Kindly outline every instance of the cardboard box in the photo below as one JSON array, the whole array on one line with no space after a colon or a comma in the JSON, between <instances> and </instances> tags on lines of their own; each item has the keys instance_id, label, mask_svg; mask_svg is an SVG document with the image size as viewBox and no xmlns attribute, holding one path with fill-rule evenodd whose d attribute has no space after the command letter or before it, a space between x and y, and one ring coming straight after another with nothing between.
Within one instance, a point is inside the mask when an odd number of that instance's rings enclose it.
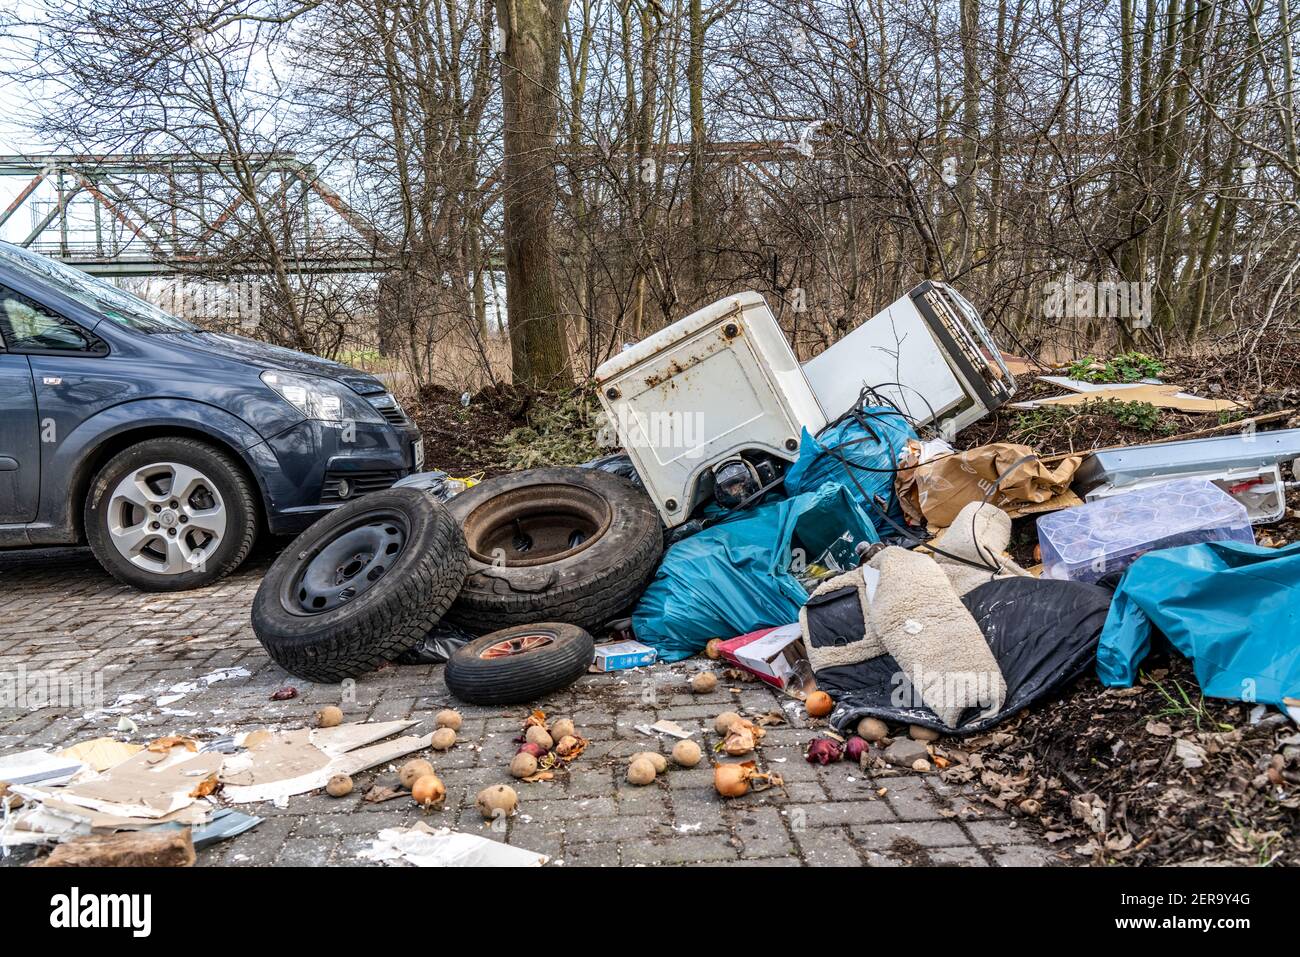
<instances>
[{"instance_id":1,"label":"cardboard box","mask_svg":"<svg viewBox=\"0 0 1300 957\"><path fill-rule=\"evenodd\" d=\"M653 664L657 658L657 653L654 648L632 640L627 640L595 646L595 657L592 670L599 672L607 672L632 668Z\"/></svg>"},{"instance_id":2,"label":"cardboard box","mask_svg":"<svg viewBox=\"0 0 1300 957\"><path fill-rule=\"evenodd\" d=\"M766 683L783 691L801 691L810 679L811 674L802 640L800 625L796 622L788 625L756 630L721 643L719 651L726 660L753 674Z\"/></svg>"}]
</instances>

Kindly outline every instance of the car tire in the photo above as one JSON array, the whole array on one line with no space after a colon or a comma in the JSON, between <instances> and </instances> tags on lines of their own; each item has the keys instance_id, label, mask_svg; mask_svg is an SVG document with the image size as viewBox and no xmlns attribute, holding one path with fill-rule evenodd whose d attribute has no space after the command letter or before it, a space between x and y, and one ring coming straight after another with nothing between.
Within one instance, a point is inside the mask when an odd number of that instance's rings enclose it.
<instances>
[{"instance_id":1,"label":"car tire","mask_svg":"<svg viewBox=\"0 0 1300 957\"><path fill-rule=\"evenodd\" d=\"M309 682L334 683L369 672L415 648L453 603L466 571L466 549L459 527L438 502L419 489L391 489L370 493L331 512L299 535L272 564L255 596L252 611L253 631L270 657L288 672Z\"/></svg>"},{"instance_id":2,"label":"car tire","mask_svg":"<svg viewBox=\"0 0 1300 957\"><path fill-rule=\"evenodd\" d=\"M176 591L203 587L232 573L247 557L258 535L258 509L255 485L237 461L222 450L198 440L177 437L149 439L136 444L113 456L93 477L84 506L84 526L89 547L103 568L120 581L147 591ZM177 492L177 482L187 482L184 490Z\"/></svg>"},{"instance_id":3,"label":"car tire","mask_svg":"<svg viewBox=\"0 0 1300 957\"><path fill-rule=\"evenodd\" d=\"M650 498L626 479L607 472L581 468L540 468L489 479L459 494L448 503L448 510L461 526L467 540L469 572L458 598L447 618L474 634L543 621L561 621L595 632L634 604L654 571L662 551L662 524Z\"/></svg>"},{"instance_id":4,"label":"car tire","mask_svg":"<svg viewBox=\"0 0 1300 957\"><path fill-rule=\"evenodd\" d=\"M444 680L449 691L461 701L472 704L491 705L532 702L551 692L570 685L586 671L594 658L594 641L586 630L570 624L546 622L496 631L463 645L451 655L444 670Z\"/></svg>"}]
</instances>

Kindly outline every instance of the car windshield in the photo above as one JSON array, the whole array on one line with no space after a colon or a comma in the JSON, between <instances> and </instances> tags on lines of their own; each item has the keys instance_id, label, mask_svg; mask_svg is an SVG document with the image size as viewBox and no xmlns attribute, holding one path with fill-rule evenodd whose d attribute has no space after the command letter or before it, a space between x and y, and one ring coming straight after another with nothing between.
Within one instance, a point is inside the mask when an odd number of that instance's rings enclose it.
<instances>
[{"instance_id":1,"label":"car windshield","mask_svg":"<svg viewBox=\"0 0 1300 957\"><path fill-rule=\"evenodd\" d=\"M104 280L49 258L28 251L8 243L0 242L0 263L32 279L45 284L117 324L148 333L195 331L196 327L121 289Z\"/></svg>"}]
</instances>

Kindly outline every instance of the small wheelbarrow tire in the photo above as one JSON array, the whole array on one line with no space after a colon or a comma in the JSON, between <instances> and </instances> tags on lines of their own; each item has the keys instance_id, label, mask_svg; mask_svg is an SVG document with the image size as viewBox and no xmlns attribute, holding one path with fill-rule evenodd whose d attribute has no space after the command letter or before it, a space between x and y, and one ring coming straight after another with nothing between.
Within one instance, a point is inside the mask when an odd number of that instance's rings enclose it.
<instances>
[{"instance_id":1,"label":"small wheelbarrow tire","mask_svg":"<svg viewBox=\"0 0 1300 957\"><path fill-rule=\"evenodd\" d=\"M455 599L466 573L467 551L460 529L444 507L421 489L397 488L370 493L327 514L298 536L271 565L255 596L251 615L253 630L268 655L288 672L309 682L334 683L372 671L415 647L441 618ZM381 525L390 519L404 531L404 542L399 552L360 593L320 612L309 611L296 600L295 586L314 560L351 531L368 522Z\"/></svg>"},{"instance_id":2,"label":"small wheelbarrow tire","mask_svg":"<svg viewBox=\"0 0 1300 957\"><path fill-rule=\"evenodd\" d=\"M454 652L445 666L444 679L448 689L455 697L467 703L489 705L527 703L571 684L587 670L594 658L594 640L587 631L575 625L547 622L507 628L483 636L466 644ZM503 648L511 643L526 645L537 638L544 639L533 647L492 657L490 649Z\"/></svg>"}]
</instances>

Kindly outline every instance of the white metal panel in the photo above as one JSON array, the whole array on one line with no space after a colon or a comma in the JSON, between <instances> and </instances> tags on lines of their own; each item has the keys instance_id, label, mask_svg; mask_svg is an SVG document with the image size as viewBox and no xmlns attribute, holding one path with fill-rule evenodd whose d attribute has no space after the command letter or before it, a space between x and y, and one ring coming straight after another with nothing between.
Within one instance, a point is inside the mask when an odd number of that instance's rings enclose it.
<instances>
[{"instance_id":1,"label":"white metal panel","mask_svg":"<svg viewBox=\"0 0 1300 957\"><path fill-rule=\"evenodd\" d=\"M803 371L827 418L834 418L855 404L861 389L869 385L917 422L927 422L962 404L968 396L909 294L900 298L803 366Z\"/></svg>"},{"instance_id":2,"label":"white metal panel","mask_svg":"<svg viewBox=\"0 0 1300 957\"><path fill-rule=\"evenodd\" d=\"M818 429L826 422L782 331L760 295L750 292L724 299L686 317L607 361L595 372L602 404L618 429L625 448L667 525L674 526L688 518L700 477L714 465L745 450L761 451L793 461L801 428Z\"/></svg>"}]
</instances>

